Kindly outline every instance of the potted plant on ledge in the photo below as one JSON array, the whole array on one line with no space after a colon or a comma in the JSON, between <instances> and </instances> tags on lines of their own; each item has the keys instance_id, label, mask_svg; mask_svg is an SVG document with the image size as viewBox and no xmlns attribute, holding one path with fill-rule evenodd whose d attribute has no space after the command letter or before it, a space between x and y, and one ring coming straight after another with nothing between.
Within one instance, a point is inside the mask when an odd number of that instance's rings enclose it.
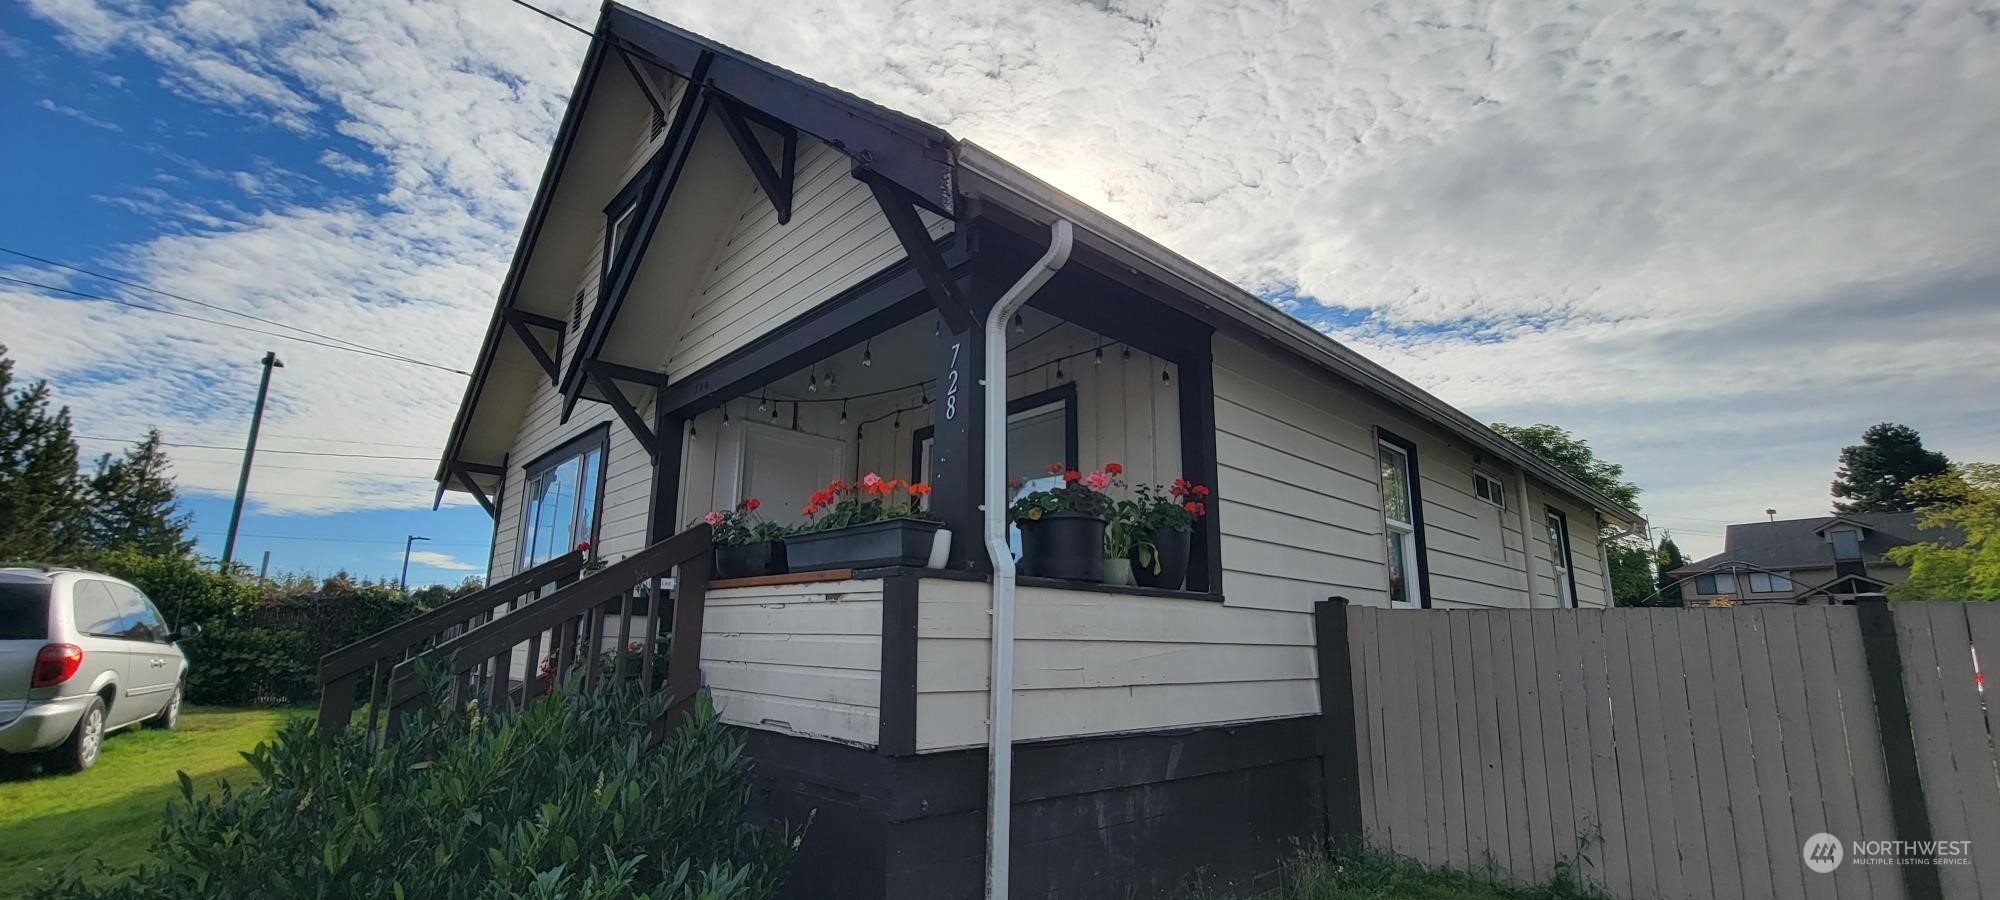
<instances>
[{"instance_id":1,"label":"potted plant on ledge","mask_svg":"<svg viewBox=\"0 0 2000 900\"><path fill-rule=\"evenodd\" d=\"M1119 528L1129 531L1128 554L1134 579L1141 586L1173 590L1181 589L1186 580L1191 534L1195 521L1206 516L1209 488L1178 478L1168 487L1140 485L1135 487L1135 498L1120 505Z\"/></svg>"},{"instance_id":2,"label":"potted plant on ledge","mask_svg":"<svg viewBox=\"0 0 2000 900\"><path fill-rule=\"evenodd\" d=\"M931 493L929 485L882 478L871 472L854 484L838 479L811 496L801 511L810 521L785 537L788 566L794 572L898 566L941 567L948 551L951 533L921 507L918 499ZM895 498L899 491L906 496L899 503Z\"/></svg>"},{"instance_id":3,"label":"potted plant on ledge","mask_svg":"<svg viewBox=\"0 0 2000 900\"><path fill-rule=\"evenodd\" d=\"M784 573L787 563L784 539L787 530L784 526L764 520L756 513L762 503L756 498L745 498L729 511L710 510L702 519L712 527L714 547L711 570L714 579L751 577Z\"/></svg>"},{"instance_id":4,"label":"potted plant on ledge","mask_svg":"<svg viewBox=\"0 0 2000 900\"><path fill-rule=\"evenodd\" d=\"M1062 474L1062 486L1029 492L1017 498L1009 511L1021 530L1021 572L1025 575L1100 583L1103 579L1106 527L1115 504L1106 493L1111 475L1102 469L1085 474L1056 463L1049 465L1050 474Z\"/></svg>"}]
</instances>

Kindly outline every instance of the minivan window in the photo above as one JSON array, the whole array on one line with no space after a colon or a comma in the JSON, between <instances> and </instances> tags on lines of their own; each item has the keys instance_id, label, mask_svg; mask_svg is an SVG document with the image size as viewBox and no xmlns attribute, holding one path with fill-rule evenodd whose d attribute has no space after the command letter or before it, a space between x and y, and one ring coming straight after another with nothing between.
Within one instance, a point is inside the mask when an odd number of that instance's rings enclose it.
<instances>
[{"instance_id":1,"label":"minivan window","mask_svg":"<svg viewBox=\"0 0 2000 900\"><path fill-rule=\"evenodd\" d=\"M77 581L73 590L73 623L76 630L84 634L105 637L121 637L122 623L124 613L120 605L110 592L107 583L94 580Z\"/></svg>"},{"instance_id":2,"label":"minivan window","mask_svg":"<svg viewBox=\"0 0 2000 900\"><path fill-rule=\"evenodd\" d=\"M49 585L45 583L0 583L0 640L43 640L47 639Z\"/></svg>"},{"instance_id":3,"label":"minivan window","mask_svg":"<svg viewBox=\"0 0 2000 900\"><path fill-rule=\"evenodd\" d=\"M119 603L121 618L119 636L136 641L162 642L166 640L167 630L148 600L138 591L125 585L112 583L107 585L113 596Z\"/></svg>"}]
</instances>

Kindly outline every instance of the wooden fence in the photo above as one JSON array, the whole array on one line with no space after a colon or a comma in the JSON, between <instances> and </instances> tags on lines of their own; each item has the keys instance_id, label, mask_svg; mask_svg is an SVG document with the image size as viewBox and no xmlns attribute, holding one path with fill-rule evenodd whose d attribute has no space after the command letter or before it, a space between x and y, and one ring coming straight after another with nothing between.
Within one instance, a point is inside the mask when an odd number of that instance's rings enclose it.
<instances>
[{"instance_id":1,"label":"wooden fence","mask_svg":"<svg viewBox=\"0 0 2000 900\"><path fill-rule=\"evenodd\" d=\"M1692 609L1389 611L1332 602L1319 610L1329 820L1334 835L1358 830L1373 844L1426 861L1530 880L1549 878L1562 860L1621 898L1895 898L1941 896L2000 898L2000 791L1992 736L2000 727L1975 681L1975 644L2000 660L2000 604L1922 604ZM1971 865L1848 865L1820 875L1804 866L1804 842L1822 831L1843 842L1929 838L1972 841ZM1904 694L1878 706L1876 686L1900 684Z\"/></svg>"}]
</instances>

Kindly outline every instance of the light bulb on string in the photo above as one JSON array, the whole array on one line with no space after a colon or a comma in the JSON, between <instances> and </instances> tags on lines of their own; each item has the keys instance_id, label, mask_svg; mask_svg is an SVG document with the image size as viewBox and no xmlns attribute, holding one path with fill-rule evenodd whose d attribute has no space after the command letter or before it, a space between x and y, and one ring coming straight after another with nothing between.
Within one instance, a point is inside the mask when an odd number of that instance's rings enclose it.
<instances>
[{"instance_id":1,"label":"light bulb on string","mask_svg":"<svg viewBox=\"0 0 2000 900\"><path fill-rule=\"evenodd\" d=\"M1122 348L1121 353L1121 360L1127 362L1131 361L1132 353L1129 345Z\"/></svg>"},{"instance_id":2,"label":"light bulb on string","mask_svg":"<svg viewBox=\"0 0 2000 900\"><path fill-rule=\"evenodd\" d=\"M843 400L840 413L839 424L844 425L848 423L847 405L845 401Z\"/></svg>"},{"instance_id":3,"label":"light bulb on string","mask_svg":"<svg viewBox=\"0 0 2000 900\"><path fill-rule=\"evenodd\" d=\"M864 352L861 358L861 365L865 368L872 367L872 336L864 345Z\"/></svg>"},{"instance_id":4,"label":"light bulb on string","mask_svg":"<svg viewBox=\"0 0 2000 900\"><path fill-rule=\"evenodd\" d=\"M1103 362L1103 351L1101 343L1094 349L1093 356L1093 364L1101 366Z\"/></svg>"},{"instance_id":5,"label":"light bulb on string","mask_svg":"<svg viewBox=\"0 0 2000 900\"><path fill-rule=\"evenodd\" d=\"M1163 385L1171 385L1171 378L1168 370L1163 367L1161 374L1161 380Z\"/></svg>"},{"instance_id":6,"label":"light bulb on string","mask_svg":"<svg viewBox=\"0 0 2000 900\"><path fill-rule=\"evenodd\" d=\"M1016 313L1013 320L1014 327L1016 335L1025 333L1024 320L1021 314Z\"/></svg>"},{"instance_id":7,"label":"light bulb on string","mask_svg":"<svg viewBox=\"0 0 2000 900\"><path fill-rule=\"evenodd\" d=\"M761 392L757 408L760 413L767 409L767 396Z\"/></svg>"},{"instance_id":8,"label":"light bulb on string","mask_svg":"<svg viewBox=\"0 0 2000 900\"><path fill-rule=\"evenodd\" d=\"M809 374L809 379L807 387L808 392L816 392L818 388L818 380L815 374Z\"/></svg>"}]
</instances>

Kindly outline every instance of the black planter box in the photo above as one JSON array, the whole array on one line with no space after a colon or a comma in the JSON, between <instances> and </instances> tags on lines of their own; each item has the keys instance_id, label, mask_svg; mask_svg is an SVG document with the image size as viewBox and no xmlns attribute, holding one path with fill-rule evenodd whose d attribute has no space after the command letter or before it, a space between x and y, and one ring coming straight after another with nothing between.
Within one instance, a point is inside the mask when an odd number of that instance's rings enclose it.
<instances>
[{"instance_id":1,"label":"black planter box","mask_svg":"<svg viewBox=\"0 0 2000 900\"><path fill-rule=\"evenodd\" d=\"M1102 582L1106 519L1075 512L1048 513L1035 520L1018 520L1022 538L1022 554L1019 564L1020 575L1092 582Z\"/></svg>"},{"instance_id":2,"label":"black planter box","mask_svg":"<svg viewBox=\"0 0 2000 900\"><path fill-rule=\"evenodd\" d=\"M851 569L896 566L922 567L928 563L936 532L942 527L938 523L904 519L892 519L833 530L790 535L785 540L786 563L791 572L805 572L844 568Z\"/></svg>"},{"instance_id":3,"label":"black planter box","mask_svg":"<svg viewBox=\"0 0 2000 900\"><path fill-rule=\"evenodd\" d=\"M781 574L787 570L787 555L785 543L778 541L763 541L740 545L718 545L713 547L711 577L715 579L739 578Z\"/></svg>"}]
</instances>

